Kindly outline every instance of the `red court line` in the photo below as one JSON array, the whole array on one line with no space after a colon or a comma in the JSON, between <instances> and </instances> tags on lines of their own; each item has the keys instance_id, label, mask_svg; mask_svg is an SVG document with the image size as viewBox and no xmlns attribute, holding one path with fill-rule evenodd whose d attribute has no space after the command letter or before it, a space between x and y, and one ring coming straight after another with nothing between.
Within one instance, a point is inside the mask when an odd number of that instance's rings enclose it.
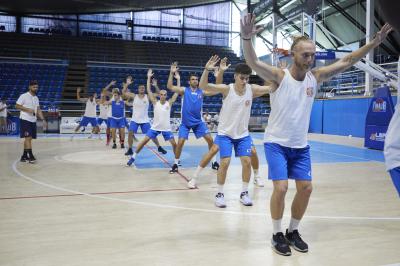
<instances>
[{"instance_id":1,"label":"red court line","mask_svg":"<svg viewBox=\"0 0 400 266\"><path fill-rule=\"evenodd\" d=\"M92 195L100 195L119 194L142 193L151 192L159 192L180 191L185 191L185 190L189 191L194 189L182 188L173 188L171 189L160 189L142 190L122 191L107 192L103 192L87 193L87 194ZM75 194L64 194L46 195L26 196L12 197L8 197L0 198L0 200L8 200L27 199L44 198L63 197L80 196L87 195L85 194L77 193Z\"/></svg>"},{"instance_id":2,"label":"red court line","mask_svg":"<svg viewBox=\"0 0 400 266\"><path fill-rule=\"evenodd\" d=\"M169 163L165 158L158 154L159 153L150 147L146 145L147 148L151 151L162 161L167 165L170 167L172 167L171 163L170 165ZM178 171L177 174L180 175L187 183L189 180L189 179ZM197 186L196 189L198 189Z\"/></svg>"}]
</instances>

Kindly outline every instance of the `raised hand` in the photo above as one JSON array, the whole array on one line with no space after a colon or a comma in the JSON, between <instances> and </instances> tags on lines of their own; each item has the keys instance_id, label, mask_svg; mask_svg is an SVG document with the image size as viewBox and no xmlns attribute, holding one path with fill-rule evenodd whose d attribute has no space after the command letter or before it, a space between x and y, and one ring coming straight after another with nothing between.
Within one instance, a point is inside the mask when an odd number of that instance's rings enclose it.
<instances>
[{"instance_id":1,"label":"raised hand","mask_svg":"<svg viewBox=\"0 0 400 266\"><path fill-rule=\"evenodd\" d=\"M152 81L152 86L154 86L154 87L158 86L158 84L157 79L153 78Z\"/></svg>"},{"instance_id":2,"label":"raised hand","mask_svg":"<svg viewBox=\"0 0 400 266\"><path fill-rule=\"evenodd\" d=\"M149 69L147 73L147 77L150 78L155 74L153 72L152 69Z\"/></svg>"},{"instance_id":3,"label":"raised hand","mask_svg":"<svg viewBox=\"0 0 400 266\"><path fill-rule=\"evenodd\" d=\"M257 34L263 30L263 27L257 27L255 24L255 15L250 13L241 18L241 38L244 39L251 39L251 37Z\"/></svg>"},{"instance_id":4,"label":"raised hand","mask_svg":"<svg viewBox=\"0 0 400 266\"><path fill-rule=\"evenodd\" d=\"M179 62L173 62L171 65L170 71L173 73L177 72L179 70L178 63Z\"/></svg>"},{"instance_id":5,"label":"raised hand","mask_svg":"<svg viewBox=\"0 0 400 266\"><path fill-rule=\"evenodd\" d=\"M216 64L219 62L220 58L219 59L218 55L213 55L206 64L205 67L208 71L211 71L215 69L216 68Z\"/></svg>"},{"instance_id":6,"label":"raised hand","mask_svg":"<svg viewBox=\"0 0 400 266\"><path fill-rule=\"evenodd\" d=\"M232 64L227 65L227 63L228 59L226 57L222 59L220 63L220 66L219 67L221 71L226 71L231 65Z\"/></svg>"},{"instance_id":7,"label":"raised hand","mask_svg":"<svg viewBox=\"0 0 400 266\"><path fill-rule=\"evenodd\" d=\"M177 80L180 80L180 75L178 71L177 70L174 74L174 78Z\"/></svg>"},{"instance_id":8,"label":"raised hand","mask_svg":"<svg viewBox=\"0 0 400 266\"><path fill-rule=\"evenodd\" d=\"M379 44L383 42L386 38L389 33L393 30L392 26L390 24L386 23L376 34L373 40L374 43Z\"/></svg>"},{"instance_id":9,"label":"raised hand","mask_svg":"<svg viewBox=\"0 0 400 266\"><path fill-rule=\"evenodd\" d=\"M126 85L128 86L132 84L133 83L133 79L132 76L128 76L126 79Z\"/></svg>"},{"instance_id":10,"label":"raised hand","mask_svg":"<svg viewBox=\"0 0 400 266\"><path fill-rule=\"evenodd\" d=\"M112 80L110 83L111 86L114 86L116 84L116 80Z\"/></svg>"},{"instance_id":11,"label":"raised hand","mask_svg":"<svg viewBox=\"0 0 400 266\"><path fill-rule=\"evenodd\" d=\"M214 77L217 77L219 75L220 71L220 67L215 67L214 71L213 75L214 73Z\"/></svg>"}]
</instances>

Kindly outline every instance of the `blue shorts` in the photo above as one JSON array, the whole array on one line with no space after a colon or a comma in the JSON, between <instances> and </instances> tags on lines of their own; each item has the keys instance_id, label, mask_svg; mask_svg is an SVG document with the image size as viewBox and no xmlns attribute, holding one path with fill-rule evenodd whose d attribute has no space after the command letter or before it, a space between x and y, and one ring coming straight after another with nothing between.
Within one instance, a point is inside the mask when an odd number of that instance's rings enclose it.
<instances>
[{"instance_id":1,"label":"blue shorts","mask_svg":"<svg viewBox=\"0 0 400 266\"><path fill-rule=\"evenodd\" d=\"M298 180L312 181L311 171L311 167L310 150L309 146L302 148L291 148L285 147L275 143L264 143L265 154L268 165L268 178L272 180L287 180L288 178Z\"/></svg>"},{"instance_id":2,"label":"blue shorts","mask_svg":"<svg viewBox=\"0 0 400 266\"><path fill-rule=\"evenodd\" d=\"M79 126L81 126L85 127L90 123L92 127L96 127L98 125L97 123L97 119L94 117L89 117L83 116L80 122Z\"/></svg>"},{"instance_id":3,"label":"blue shorts","mask_svg":"<svg viewBox=\"0 0 400 266\"><path fill-rule=\"evenodd\" d=\"M109 119L107 118L108 119L97 118L97 122L98 126L102 126L101 125L103 122L106 123L107 127L109 127Z\"/></svg>"},{"instance_id":4,"label":"blue shorts","mask_svg":"<svg viewBox=\"0 0 400 266\"><path fill-rule=\"evenodd\" d=\"M125 128L126 124L126 122L125 118L118 118L120 119L113 118L109 118L110 128Z\"/></svg>"},{"instance_id":5,"label":"blue shorts","mask_svg":"<svg viewBox=\"0 0 400 266\"><path fill-rule=\"evenodd\" d=\"M36 122L32 122L22 119L20 119L20 138L32 137L32 139L36 139L37 135L37 129Z\"/></svg>"},{"instance_id":6,"label":"blue shorts","mask_svg":"<svg viewBox=\"0 0 400 266\"><path fill-rule=\"evenodd\" d=\"M250 156L251 156L251 146L252 140L250 136L248 136L238 139L233 139L227 136L223 135L217 135L215 139L215 144L219 146L220 154L220 158L229 157L231 157L232 153L232 147L234 148L235 152L235 157Z\"/></svg>"},{"instance_id":7,"label":"blue shorts","mask_svg":"<svg viewBox=\"0 0 400 266\"><path fill-rule=\"evenodd\" d=\"M129 127L129 131L133 131L136 134L138 130L139 126L141 129L142 133L146 134L150 128L151 128L150 123L137 123L132 120L131 121Z\"/></svg>"},{"instance_id":8,"label":"blue shorts","mask_svg":"<svg viewBox=\"0 0 400 266\"><path fill-rule=\"evenodd\" d=\"M210 134L209 130L207 126L204 122L202 122L199 124L191 126L187 126L183 124L180 125L179 130L179 138L186 139L187 141L190 130L192 129L197 139L202 137L208 134Z\"/></svg>"},{"instance_id":9,"label":"blue shorts","mask_svg":"<svg viewBox=\"0 0 400 266\"><path fill-rule=\"evenodd\" d=\"M400 167L397 167L390 170L389 171L390 174L394 185L400 197Z\"/></svg>"},{"instance_id":10,"label":"blue shorts","mask_svg":"<svg viewBox=\"0 0 400 266\"><path fill-rule=\"evenodd\" d=\"M159 134L163 134L162 135L165 141L168 141L174 138L174 136L172 132L170 131L158 131L151 129L149 129L146 134L150 139L155 139Z\"/></svg>"}]
</instances>

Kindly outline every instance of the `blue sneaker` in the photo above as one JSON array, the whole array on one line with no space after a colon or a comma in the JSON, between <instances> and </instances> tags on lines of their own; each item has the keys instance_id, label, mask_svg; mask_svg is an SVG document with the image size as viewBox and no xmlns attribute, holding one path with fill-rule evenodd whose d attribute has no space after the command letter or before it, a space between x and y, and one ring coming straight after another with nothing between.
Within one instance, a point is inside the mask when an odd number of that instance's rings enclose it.
<instances>
[{"instance_id":1,"label":"blue sneaker","mask_svg":"<svg viewBox=\"0 0 400 266\"><path fill-rule=\"evenodd\" d=\"M132 157L128 160L127 165L130 166L134 163L135 159L135 158Z\"/></svg>"}]
</instances>

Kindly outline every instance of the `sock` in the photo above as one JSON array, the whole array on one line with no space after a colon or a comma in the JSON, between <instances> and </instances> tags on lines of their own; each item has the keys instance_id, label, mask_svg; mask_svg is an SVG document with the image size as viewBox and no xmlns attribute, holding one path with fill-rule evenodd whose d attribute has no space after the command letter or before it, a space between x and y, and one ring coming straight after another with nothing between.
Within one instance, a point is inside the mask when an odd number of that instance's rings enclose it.
<instances>
[{"instance_id":1,"label":"sock","mask_svg":"<svg viewBox=\"0 0 400 266\"><path fill-rule=\"evenodd\" d=\"M224 185L222 185L218 184L218 193L222 193L223 194Z\"/></svg>"},{"instance_id":2,"label":"sock","mask_svg":"<svg viewBox=\"0 0 400 266\"><path fill-rule=\"evenodd\" d=\"M23 156L23 157L27 157L28 155L28 149L24 149Z\"/></svg>"},{"instance_id":3,"label":"sock","mask_svg":"<svg viewBox=\"0 0 400 266\"><path fill-rule=\"evenodd\" d=\"M242 182L242 192L244 192L248 191L248 187L249 183L247 182Z\"/></svg>"},{"instance_id":4,"label":"sock","mask_svg":"<svg viewBox=\"0 0 400 266\"><path fill-rule=\"evenodd\" d=\"M259 174L259 170L257 169L253 169L254 175L254 177L257 177Z\"/></svg>"},{"instance_id":5,"label":"sock","mask_svg":"<svg viewBox=\"0 0 400 266\"><path fill-rule=\"evenodd\" d=\"M178 164L179 160L179 157L177 160L175 157L174 164Z\"/></svg>"},{"instance_id":6,"label":"sock","mask_svg":"<svg viewBox=\"0 0 400 266\"><path fill-rule=\"evenodd\" d=\"M281 225L282 219L276 220L272 219L273 229L273 233L275 236L278 232L282 232Z\"/></svg>"},{"instance_id":7,"label":"sock","mask_svg":"<svg viewBox=\"0 0 400 266\"><path fill-rule=\"evenodd\" d=\"M30 158L33 158L34 157L32 151L32 149L28 149L27 151Z\"/></svg>"},{"instance_id":8,"label":"sock","mask_svg":"<svg viewBox=\"0 0 400 266\"><path fill-rule=\"evenodd\" d=\"M131 157L135 159L137 154L135 151Z\"/></svg>"},{"instance_id":9,"label":"sock","mask_svg":"<svg viewBox=\"0 0 400 266\"><path fill-rule=\"evenodd\" d=\"M300 220L295 219L292 217L290 221L289 228L288 227L288 232L293 232L294 230L298 230L299 225L300 221Z\"/></svg>"},{"instance_id":10,"label":"sock","mask_svg":"<svg viewBox=\"0 0 400 266\"><path fill-rule=\"evenodd\" d=\"M193 178L197 179L198 178L200 173L204 168L200 166L198 166L195 171Z\"/></svg>"},{"instance_id":11,"label":"sock","mask_svg":"<svg viewBox=\"0 0 400 266\"><path fill-rule=\"evenodd\" d=\"M113 144L116 144L116 140L113 140Z\"/></svg>"},{"instance_id":12,"label":"sock","mask_svg":"<svg viewBox=\"0 0 400 266\"><path fill-rule=\"evenodd\" d=\"M110 141L110 135L108 134L106 134L107 142Z\"/></svg>"},{"instance_id":13,"label":"sock","mask_svg":"<svg viewBox=\"0 0 400 266\"><path fill-rule=\"evenodd\" d=\"M215 154L212 158L211 162L213 163L216 162L216 156Z\"/></svg>"}]
</instances>

